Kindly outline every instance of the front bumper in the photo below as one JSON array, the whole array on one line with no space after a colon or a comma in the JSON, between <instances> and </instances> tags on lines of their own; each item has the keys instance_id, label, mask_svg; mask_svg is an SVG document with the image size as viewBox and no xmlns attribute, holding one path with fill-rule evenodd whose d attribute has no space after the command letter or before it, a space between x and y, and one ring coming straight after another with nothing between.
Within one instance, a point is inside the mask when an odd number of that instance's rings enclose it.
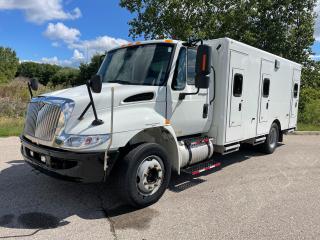
<instances>
[{"instance_id":1,"label":"front bumper","mask_svg":"<svg viewBox=\"0 0 320 240\"><path fill-rule=\"evenodd\" d=\"M90 153L80 153L57 149L38 145L21 136L21 152L26 162L36 169L50 176L64 180L80 182L102 182L104 179L103 162L104 164L104 152ZM112 152L109 154L107 176L108 176L115 161L118 156L118 152Z\"/></svg>"}]
</instances>

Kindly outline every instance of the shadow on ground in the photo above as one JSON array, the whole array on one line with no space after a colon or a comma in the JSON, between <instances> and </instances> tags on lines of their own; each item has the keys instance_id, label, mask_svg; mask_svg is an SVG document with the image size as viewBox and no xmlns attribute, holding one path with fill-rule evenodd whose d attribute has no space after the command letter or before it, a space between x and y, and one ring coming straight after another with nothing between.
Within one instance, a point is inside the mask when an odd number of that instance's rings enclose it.
<instances>
[{"instance_id":1,"label":"shadow on ground","mask_svg":"<svg viewBox=\"0 0 320 240\"><path fill-rule=\"evenodd\" d=\"M116 189L114 179L104 184L83 184L60 181L46 176L34 170L22 160L13 160L6 163L10 166L0 172L0 227L23 229L33 229L37 231L43 229L56 228L70 224L68 218L75 215L84 219L95 219L106 218L111 226L110 230L131 228L138 229L144 229L149 228L151 220L159 215L159 212L151 207L138 210L132 208L124 205L118 197L118 191L122 189ZM187 174L177 175L173 176L168 190L178 193L206 181L199 177L209 174L212 174L219 169L201 174L203 175L195 177ZM218 162L222 162L221 169L229 165L243 161L251 157L261 155L257 151L246 148L236 153L224 156L216 155L215 158ZM5 236L0 236L0 238L5 238Z\"/></svg>"}]
</instances>

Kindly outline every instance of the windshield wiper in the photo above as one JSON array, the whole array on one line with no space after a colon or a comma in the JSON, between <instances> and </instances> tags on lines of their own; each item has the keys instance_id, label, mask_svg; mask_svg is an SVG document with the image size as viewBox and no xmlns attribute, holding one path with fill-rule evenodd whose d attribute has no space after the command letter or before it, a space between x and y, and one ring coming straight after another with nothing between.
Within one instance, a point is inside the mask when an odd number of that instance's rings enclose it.
<instances>
[{"instance_id":1,"label":"windshield wiper","mask_svg":"<svg viewBox=\"0 0 320 240\"><path fill-rule=\"evenodd\" d=\"M106 82L109 83L117 83L127 85L135 85L132 83L127 81L119 80L113 80L111 81Z\"/></svg>"}]
</instances>

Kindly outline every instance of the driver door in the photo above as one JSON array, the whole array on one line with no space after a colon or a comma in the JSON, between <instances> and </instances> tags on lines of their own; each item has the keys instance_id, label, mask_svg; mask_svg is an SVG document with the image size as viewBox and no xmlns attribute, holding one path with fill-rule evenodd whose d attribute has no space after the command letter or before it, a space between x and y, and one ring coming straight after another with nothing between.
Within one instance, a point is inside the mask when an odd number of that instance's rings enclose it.
<instances>
[{"instance_id":1,"label":"driver door","mask_svg":"<svg viewBox=\"0 0 320 240\"><path fill-rule=\"evenodd\" d=\"M192 135L209 131L210 124L209 120L210 118L209 93L209 89L200 89L199 94L190 95L186 95L184 100L179 100L180 93L196 93L197 91L194 85L195 77L195 70L196 56L197 52L196 48L191 48L181 47L179 53L175 67L174 75L172 81L171 86L168 86L167 113L168 118L177 136L183 136Z\"/></svg>"}]
</instances>

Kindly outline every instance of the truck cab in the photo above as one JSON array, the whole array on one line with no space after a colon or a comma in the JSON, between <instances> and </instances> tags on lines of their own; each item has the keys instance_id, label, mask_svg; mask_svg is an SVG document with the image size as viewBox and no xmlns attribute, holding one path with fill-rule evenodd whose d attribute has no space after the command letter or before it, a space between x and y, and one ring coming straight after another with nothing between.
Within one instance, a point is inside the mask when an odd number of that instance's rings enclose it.
<instances>
[{"instance_id":1,"label":"truck cab","mask_svg":"<svg viewBox=\"0 0 320 240\"><path fill-rule=\"evenodd\" d=\"M131 205L139 207L151 205L160 198L169 184L171 172L176 171L179 175L181 170L210 159L216 149L222 153L234 148L244 141L252 141L256 143L259 138L269 153L273 152L284 131L290 127L281 129L278 125L272 131L272 125L268 126L270 133L263 133L228 143L219 128L226 129L227 110L223 109L223 105L228 99L227 94L231 85L222 77L229 77L229 60L219 53L220 48L229 51L227 41L218 40L204 45L202 41L188 42L172 40L154 40L127 44L108 51L96 75L87 84L42 95L32 98L28 106L24 131L21 135L21 151L26 161L33 167L49 175L67 180L83 182L94 182L105 181L113 171L117 177L123 198ZM219 165L213 162L205 168L210 169ZM241 111L240 106L232 111ZM223 91L227 95L220 95Z\"/></svg>"}]
</instances>

